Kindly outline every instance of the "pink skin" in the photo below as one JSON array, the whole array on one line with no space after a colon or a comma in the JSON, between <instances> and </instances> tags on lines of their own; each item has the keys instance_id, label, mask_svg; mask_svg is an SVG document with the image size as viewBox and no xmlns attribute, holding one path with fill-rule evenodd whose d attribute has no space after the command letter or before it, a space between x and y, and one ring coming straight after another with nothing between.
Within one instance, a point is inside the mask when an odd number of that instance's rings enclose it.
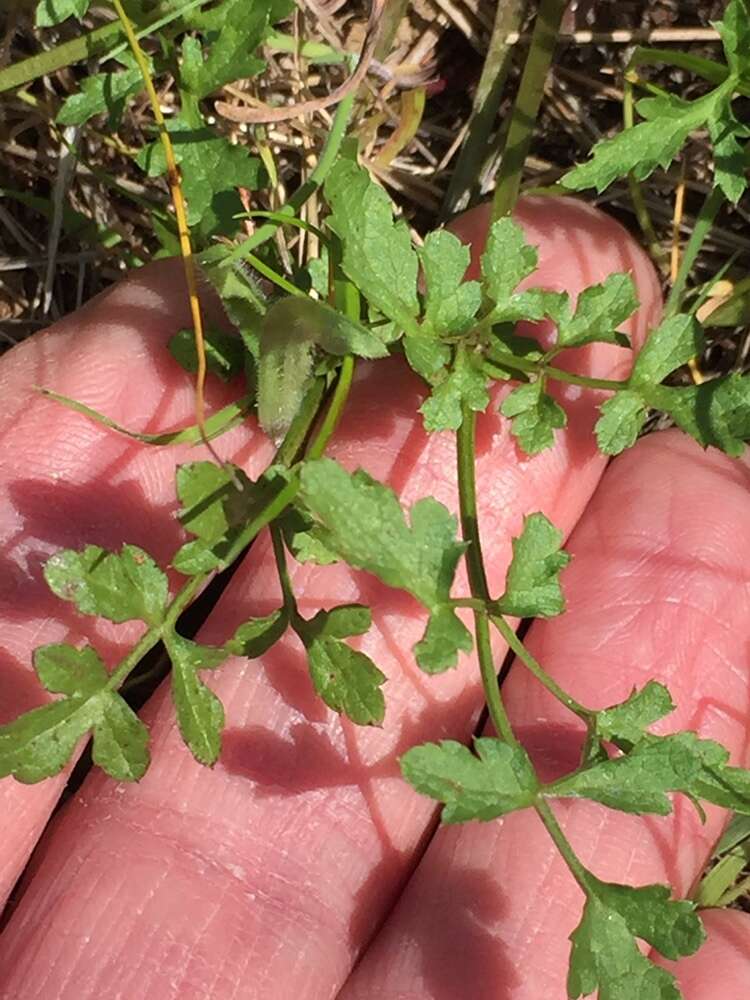
<instances>
[{"instance_id":1,"label":"pink skin","mask_svg":"<svg viewBox=\"0 0 750 1000\"><path fill-rule=\"evenodd\" d=\"M234 661L209 681L228 709L222 760L213 771L196 766L181 744L166 691L158 692L144 713L153 735L154 764L139 786L122 786L93 775L55 821L35 856L32 876L0 944L0 998L132 998L333 997L398 896L434 826L432 803L410 792L397 775L396 756L424 738L467 737L481 702L473 657L443 677L428 679L415 669L409 651L425 621L415 604L364 575L337 568L294 567L293 575L303 612L358 599L375 606L375 625L362 644L388 676L386 724L379 730L358 730L334 717L314 698L297 641L289 638L260 662ZM499 588L523 513L541 508L567 532L588 503L605 463L590 444L595 398L566 390L572 422L551 451L531 460L520 455L494 410L480 422L478 475L483 529L492 585ZM426 438L413 414L420 390L417 380L394 361L388 373L361 366L346 419L330 452L349 467L362 466L390 482L408 504L429 492L455 507L455 459L449 435ZM541 253L540 284L575 291L615 270L633 269L646 307L629 332L637 342L658 311L658 291L652 270L639 250L611 220L573 201L530 200L518 214ZM235 624L274 605L277 590L265 540L260 541L200 634L205 642L222 642ZM55 789L34 800L37 791L8 782L16 815L26 809L5 839L17 870L48 813ZM151 410L173 380L185 387L182 377L143 365L141 407L114 412L111 399L93 402L130 424ZM600 376L621 377L629 356L614 347L583 351L575 364ZM252 474L268 456L257 433L237 431L233 445ZM176 526L149 522L146 547L168 557L177 544ZM142 477L163 458L163 495L169 497L175 454L139 451ZM390 969L407 968L409 949L386 929L375 948L395 948L384 960ZM350 987L360 996L397 996L371 978L367 959ZM27 367L7 373L9 382L31 384L40 378ZM394 986L405 996L432 996L409 978ZM43 451L49 469L59 469L64 442ZM475 216L464 235L479 243L487 216ZM173 424L189 420L190 402L185 388L181 411L169 413ZM154 358L161 357L165 328L153 340ZM130 340L117 346L119 366L125 365ZM67 545L92 540L83 527L80 538L55 541ZM91 402L83 388L60 390ZM463 890L485 898L475 881ZM36 626L25 651L40 641ZM412 898L421 867L404 897ZM113 444L102 435L101 451ZM174 307L165 299L162 316ZM118 538L133 528L123 523ZM129 300L138 309L140 292Z\"/></svg>"}]
</instances>

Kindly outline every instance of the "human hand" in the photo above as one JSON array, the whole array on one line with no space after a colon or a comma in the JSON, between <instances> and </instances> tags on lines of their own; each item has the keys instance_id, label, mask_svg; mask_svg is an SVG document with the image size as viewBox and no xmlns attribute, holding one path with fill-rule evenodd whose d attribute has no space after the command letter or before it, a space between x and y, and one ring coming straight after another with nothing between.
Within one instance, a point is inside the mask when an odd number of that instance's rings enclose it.
<instances>
[{"instance_id":1,"label":"human hand","mask_svg":"<svg viewBox=\"0 0 750 1000\"><path fill-rule=\"evenodd\" d=\"M228 710L223 754L215 770L200 768L184 749L163 691L144 710L153 738L153 764L141 784L127 787L93 774L44 836L0 944L0 997L42 1000L101 998L325 998L415 1000L536 1000L563 997L569 934L580 916L581 895L532 815L523 812L493 824L438 831L425 851L435 807L402 783L395 758L420 740L469 737L482 697L473 657L445 676L427 679L415 669L408 651L424 624L414 603L344 566L295 569L302 608L363 599L374 606L374 627L364 647L389 678L385 728L358 730L331 714L314 696L295 640L287 638L260 661L236 661L210 681ZM502 581L523 513L540 508L566 532L582 518L568 548L576 558L562 580L570 609L560 620L533 625L529 646L574 696L597 705L612 704L651 676L668 681L679 708L668 724L722 740L741 761L745 749L748 683L741 623L749 611L746 467L670 433L649 438L614 463L592 499L604 462L591 437L595 399L569 392L571 420L553 449L530 460L519 453L494 407L480 422L478 470L481 516L492 583ZM162 429L190 421L191 385L162 350L168 335L188 323L179 267L171 262L138 274L80 313L15 350L0 365L5 445L0 463L0 522L5 568L0 614L5 636L0 722L12 718L41 697L27 666L32 648L44 642L90 640L110 662L131 645L137 629L83 619L48 594L39 568L60 546L140 544L166 565L180 542L174 499L174 465L196 456L193 449L146 450L32 394L32 385L49 385L132 426ZM452 505L455 492L453 443L445 434L425 438L416 415L418 382L395 360L360 377L331 454L390 482L407 503L429 493ZM671 881L683 895L698 875L724 820L715 808L703 828L687 802L665 819L624 817L585 802L558 808L573 844L600 877L631 882ZM647 261L617 226L579 203L526 202L521 218L541 252L536 281L574 292L616 270L633 270L644 306L628 331L639 342L658 308L658 288ZM678 971L686 1000L716 997L715 968L721 963L721 1000L739 997L750 967L748 917L716 912L706 919L712 939ZM555 704L515 666L504 690L513 723L546 774L568 764L581 739ZM0 783L0 876L9 890L61 789L61 779L34 786ZM235 624L276 604L269 546L255 545L201 633L203 641L222 640ZM250 425L220 439L220 454L257 475L270 458L270 445ZM597 344L575 358L576 369L616 378L628 358L623 351ZM478 243L482 219L467 219L464 234ZM231 391L214 385L209 404L224 405ZM354 963L369 944L367 954L344 987Z\"/></svg>"}]
</instances>

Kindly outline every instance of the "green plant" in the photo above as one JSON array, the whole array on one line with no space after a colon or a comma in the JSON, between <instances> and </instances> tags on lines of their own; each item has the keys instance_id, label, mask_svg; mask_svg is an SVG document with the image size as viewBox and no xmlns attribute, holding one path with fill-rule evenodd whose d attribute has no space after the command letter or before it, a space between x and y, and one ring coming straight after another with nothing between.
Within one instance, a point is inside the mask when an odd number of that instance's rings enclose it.
<instances>
[{"instance_id":1,"label":"green plant","mask_svg":"<svg viewBox=\"0 0 750 1000\"><path fill-rule=\"evenodd\" d=\"M33 783L63 770L83 736L92 735L94 762L117 780L138 780L148 768L148 731L119 693L143 656L161 640L171 658L171 696L183 739L198 762L213 765L221 750L223 706L199 675L235 655L259 658L290 628L300 637L315 690L329 707L361 725L381 724L386 714L385 677L369 657L345 641L371 627L370 608L347 604L302 617L286 566L288 551L300 562L344 562L412 595L430 615L413 653L420 670L432 675L456 667L459 655L475 648L495 736L476 739L472 749L451 740L413 747L400 758L403 775L418 791L443 804L442 821L488 820L528 807L537 812L587 899L573 939L568 996L678 998L673 978L640 952L638 938L670 958L693 953L704 936L693 902L672 900L667 886L632 887L601 882L582 865L557 822L552 803L559 798L586 798L623 812L666 815L674 792L750 815L750 771L729 766L727 750L688 731L657 737L649 729L674 708L666 687L651 681L622 703L598 711L574 701L526 651L507 618L550 617L565 611L560 575L567 562L560 533L540 511L526 517L501 595L488 592L474 480L476 416L489 408L492 381L517 382L500 407L521 449L531 456L551 446L568 415L547 389L555 381L609 391L595 429L599 449L611 456L634 444L651 410L661 411L700 443L738 456L750 434L750 379L737 373L690 387L663 382L703 348L703 332L692 310L681 311L688 266L626 380L595 379L555 365L561 352L595 342L632 346L619 329L639 305L630 275L618 274L582 292L573 308L566 294L517 288L537 268L536 252L507 213L516 201L523 158L563 5L543 4L508 142L516 154L506 158L479 281L464 281L470 253L449 231L431 232L419 249L385 193L357 163L356 150L343 140L353 96L341 102L317 173L252 235L235 245L213 243L213 236L236 237L243 211L235 188L262 185L265 167L208 126L200 101L224 84L263 69L255 52L289 8L273 0L255 5L251 19L240 2L184 5L168 22L182 37L178 58L167 43L152 60L150 72L171 71L178 79L182 114L168 125L202 265L241 333L241 343L209 332L205 361L218 375L246 374L248 391L241 402L205 423L206 434L221 433L255 405L261 426L280 443L274 461L255 482L240 468L201 461L177 468L180 521L190 537L171 560L185 582L171 595L165 573L147 553L127 544L117 553L93 546L56 553L44 568L50 590L85 614L145 623L141 640L110 674L94 649L58 644L35 650L34 667L44 688L60 697L0 728L0 773ZM401 354L429 388L420 410L426 431L456 433L460 524L440 502L427 496L405 510L392 490L360 470L352 474L324 454L346 404L357 359ZM670 162L691 131L707 124L715 147L716 185L708 199L737 201L745 187L747 129L735 118L731 100L750 83L750 18L745 0L731 0L721 27L727 63L713 92L690 103L662 94L637 105L646 121L595 147L592 159L562 179L567 188L603 187L628 172L638 181ZM553 783L542 783L506 715L491 649L491 630L496 628L535 677L587 726L587 738L578 767ZM176 630L178 618L213 574L227 569L266 526L271 533L283 600L273 614L244 622L220 647L185 640ZM59 122L80 124L102 112L114 126L142 80L130 54L120 51L118 71L93 76L62 106ZM314 191L329 210L319 236L326 251L297 274L283 275L267 243L280 226L306 226L297 212ZM551 347L517 335L516 323L547 319L557 328ZM43 0L39 24L86 12L87 2ZM171 351L191 371L202 361L201 344L182 334ZM155 142L136 157L149 177L165 173L168 157ZM286 295L264 293L240 263L246 261ZM466 559L470 593L452 594L459 560ZM174 250L176 233L165 225L163 245ZM107 422L82 404L56 396L62 402ZM128 14L143 19L142 5L132 4ZM459 613L473 612L473 634ZM193 428L178 439L200 438Z\"/></svg>"}]
</instances>

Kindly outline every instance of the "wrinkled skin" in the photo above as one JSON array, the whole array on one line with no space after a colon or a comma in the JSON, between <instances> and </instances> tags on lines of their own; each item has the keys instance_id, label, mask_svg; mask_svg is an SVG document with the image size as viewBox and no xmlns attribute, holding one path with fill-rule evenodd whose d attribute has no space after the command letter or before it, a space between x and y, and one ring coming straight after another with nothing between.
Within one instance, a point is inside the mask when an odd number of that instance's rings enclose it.
<instances>
[{"instance_id":1,"label":"wrinkled skin","mask_svg":"<svg viewBox=\"0 0 750 1000\"><path fill-rule=\"evenodd\" d=\"M493 823L437 830L434 803L413 793L398 776L397 756L425 739L469 739L483 703L474 656L440 678L421 675L409 652L425 620L412 600L344 567L292 566L302 614L349 600L372 604L374 625L361 644L388 676L384 727L360 730L330 713L313 695L299 643L289 635L260 661L234 660L206 679L224 702L228 718L221 759L212 771L196 764L181 743L166 687L157 692L142 713L152 732L153 765L139 785L121 785L94 773L41 834L64 783L64 776L27 788L8 778L0 783L0 895L6 896L38 843L0 938L1 1000L284 1000L296 996L309 1000L556 1000L563 997L569 934L580 916L581 896L534 815L525 812ZM750 615L750 478L746 464L699 448L673 431L649 437L606 469L591 437L598 395L564 390L570 421L552 449L532 459L518 452L495 403L479 421L477 470L481 523L491 588L500 589L523 514L541 509L569 535L573 562L562 579L570 610L558 620L533 625L529 647L576 698L594 707L612 704L652 676L669 684L679 708L663 730L688 727L728 745L735 763L745 763L750 691L745 623ZM93 642L111 664L132 644L142 626L116 626L82 616L47 593L40 573L45 557L62 546L140 544L165 566L182 539L174 514L174 465L204 456L196 448L150 449L133 444L34 394L40 384L77 398L135 429L165 429L192 421L192 384L163 351L167 338L188 321L180 265L172 261L146 268L45 333L11 351L0 363L0 542L2 546L0 722L44 699L28 667L33 647L51 641ZM407 504L429 493L456 509L455 456L451 435L425 436L416 409L423 391L417 379L395 360L359 366L350 404L329 453L351 469L361 466L392 485ZM713 808L704 827L683 800L670 818L626 817L590 803L563 803L555 809L576 850L600 877L638 884L662 880L689 892L727 818ZM649 262L619 225L573 200L531 200L517 214L541 254L535 283L575 293L613 271L632 270L643 305L626 330L638 345L660 314L660 292ZM706 947L674 967L687 1000L740 1000L750 979L750 917L736 912L708 912ZM581 736L570 717L516 664L504 689L512 721L545 775L572 766ZM221 643L240 620L276 607L278 596L268 541L259 538L198 637ZM219 440L220 454L256 476L270 459L270 447L251 422ZM630 353L598 344L574 354L568 364L601 377L623 377ZM461 219L455 228L479 253L488 222L484 208ZM216 408L236 395L236 388L212 385L208 404Z\"/></svg>"}]
</instances>

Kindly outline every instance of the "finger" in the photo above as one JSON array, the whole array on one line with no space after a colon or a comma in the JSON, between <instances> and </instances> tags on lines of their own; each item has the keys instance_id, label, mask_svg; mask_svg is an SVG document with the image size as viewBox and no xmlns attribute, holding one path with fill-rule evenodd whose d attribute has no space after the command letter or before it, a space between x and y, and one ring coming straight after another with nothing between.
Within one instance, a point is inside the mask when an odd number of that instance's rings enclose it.
<instances>
[{"instance_id":1,"label":"finger","mask_svg":"<svg viewBox=\"0 0 750 1000\"><path fill-rule=\"evenodd\" d=\"M165 695L148 713L156 743L154 765L140 785L123 790L98 778L90 780L44 843L38 871L5 935L0 986L10 993L23 982L27 997L144 997L332 997L395 897L435 814L430 803L409 793L399 776L395 758L419 739L468 734L482 702L472 658L440 678L427 679L415 669L410 650L424 628L424 617L410 600L342 567L295 567L293 581L303 615L339 602L360 601L373 606L374 626L362 644L388 677L386 722L382 729L356 729L329 713L314 696L299 645L289 636L260 662L230 662L211 683L226 705L227 723L221 764L211 772L196 766L179 742ZM477 476L487 532L487 554L495 584L501 581L523 513L542 505L567 530L584 505L603 467L588 433L595 412L591 398L575 399L570 424L553 450L530 460L519 454L494 406L481 422ZM420 383L395 360L362 370L331 453L351 468L361 464L375 477L387 479L408 504L428 493L455 507L454 443L451 435L424 436L418 414ZM540 244L542 283L564 249L569 258L568 287L573 293L624 264L639 278L647 315L659 308L654 274L640 251L617 225L574 201L532 200L520 212L532 241ZM202 632L203 641L222 641L247 615L267 612L278 603L267 546L254 552ZM596 349L586 354L587 364L609 372L622 352ZM597 254L585 256L593 230L597 235ZM635 337L643 334L644 314L630 328Z\"/></svg>"},{"instance_id":2,"label":"finger","mask_svg":"<svg viewBox=\"0 0 750 1000\"><path fill-rule=\"evenodd\" d=\"M180 541L179 525L175 522L174 464L200 454L187 446L155 449L127 440L39 394L34 387L47 387L81 401L138 430L168 429L193 423L192 379L176 365L164 349L168 337L189 323L187 300L179 262L165 262L140 270L72 316L11 350L0 362L0 536L0 623L4 646L0 661L0 723L5 723L47 698L30 667L32 649L47 642L92 642L110 664L132 645L141 628L133 623L117 626L79 614L50 593L41 574L44 562L56 549L92 543L115 549L125 540L140 545L166 566ZM32 787L8 778L0 782L0 908L33 847L63 786L65 775ZM217 446L228 455L254 464L267 460L268 447L258 443L251 447L249 433L238 429ZM208 406L218 408L237 396L237 387L214 385L209 390Z\"/></svg>"},{"instance_id":3,"label":"finger","mask_svg":"<svg viewBox=\"0 0 750 1000\"><path fill-rule=\"evenodd\" d=\"M675 963L659 958L654 959L674 974L685 1000L743 1000L747 997L750 980L750 914L736 910L721 909L703 911L702 916L707 932L707 940L698 953Z\"/></svg>"},{"instance_id":4,"label":"finger","mask_svg":"<svg viewBox=\"0 0 750 1000\"><path fill-rule=\"evenodd\" d=\"M569 610L556 621L534 624L527 645L542 664L573 697L593 709L615 704L653 677L668 685L678 709L661 724L661 731L694 730L727 746L738 764L746 759L749 685L744 634L735 626L750 616L750 474L747 465L699 447L676 431L647 437L611 465L567 546L573 557L563 581ZM349 1000L386 996L414 1000L449 1000L462 983L474 1000L536 1000L540 997L564 997L570 934L580 919L583 897L534 813L528 810L498 822L443 829L436 835L391 918L341 996ZM667 881L684 896L702 869L724 823L724 812L711 806L704 826L691 803L678 795L671 817L640 817L614 812L591 802L557 802L553 807L580 859L602 879L636 885ZM515 729L546 781L575 768L582 744L581 725L517 663L502 691Z\"/></svg>"}]
</instances>

